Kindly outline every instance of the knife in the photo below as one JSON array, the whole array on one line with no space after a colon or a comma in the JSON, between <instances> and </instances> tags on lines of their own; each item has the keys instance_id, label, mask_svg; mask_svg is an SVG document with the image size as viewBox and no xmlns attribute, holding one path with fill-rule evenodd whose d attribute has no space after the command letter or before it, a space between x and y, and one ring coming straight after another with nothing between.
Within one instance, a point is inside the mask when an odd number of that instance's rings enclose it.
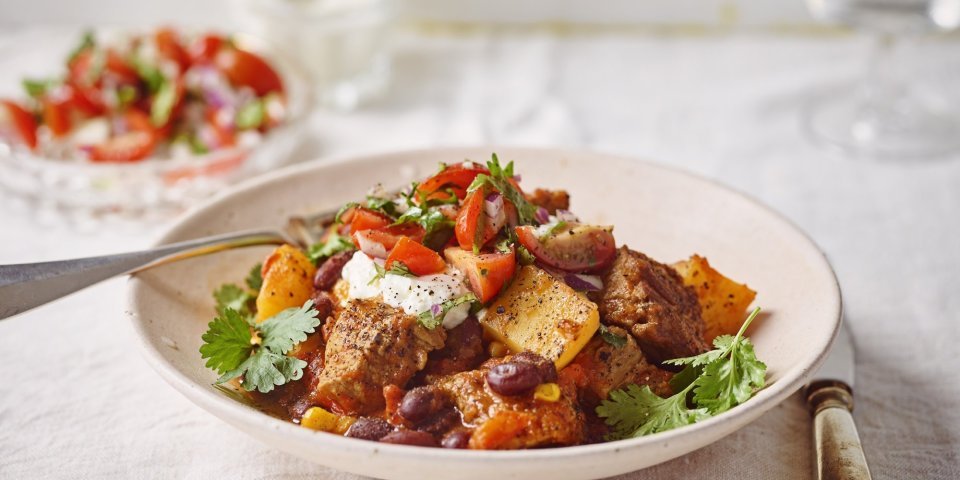
<instances>
[{"instance_id":1,"label":"knife","mask_svg":"<svg viewBox=\"0 0 960 480\"><path fill-rule=\"evenodd\" d=\"M851 337L845 325L841 326L833 346L822 367L806 388L806 400L814 420L813 437L816 454L816 479L821 480L870 480L871 476L858 433L851 413L853 408L854 362L854 351Z\"/></svg>"}]
</instances>

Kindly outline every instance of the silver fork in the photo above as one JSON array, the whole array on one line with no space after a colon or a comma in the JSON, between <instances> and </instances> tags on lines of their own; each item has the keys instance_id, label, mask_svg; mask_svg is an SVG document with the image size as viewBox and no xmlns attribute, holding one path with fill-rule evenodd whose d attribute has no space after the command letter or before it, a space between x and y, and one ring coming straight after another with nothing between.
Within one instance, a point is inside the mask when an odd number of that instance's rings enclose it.
<instances>
[{"instance_id":1,"label":"silver fork","mask_svg":"<svg viewBox=\"0 0 960 480\"><path fill-rule=\"evenodd\" d=\"M254 246L289 244L305 248L317 242L324 229L334 220L337 210L330 210L307 216L296 216L289 218L287 226L282 230L266 230L244 231L208 237L161 246L153 249L119 254L47 262L7 265L0 265L0 320L10 317L39 306L115 276L135 273L158 266L185 259L232 249Z\"/></svg>"}]
</instances>

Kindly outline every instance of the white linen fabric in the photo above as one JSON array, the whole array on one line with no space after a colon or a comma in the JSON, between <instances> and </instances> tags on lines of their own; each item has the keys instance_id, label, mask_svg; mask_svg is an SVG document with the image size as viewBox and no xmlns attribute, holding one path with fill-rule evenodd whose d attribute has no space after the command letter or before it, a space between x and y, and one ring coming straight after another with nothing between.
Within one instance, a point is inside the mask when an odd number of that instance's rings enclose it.
<instances>
[{"instance_id":1,"label":"white linen fabric","mask_svg":"<svg viewBox=\"0 0 960 480\"><path fill-rule=\"evenodd\" d=\"M394 81L386 98L352 114L318 113L311 120L311 138L298 154L301 158L441 145L493 144L584 147L633 156L688 169L747 192L791 218L821 246L834 265L843 287L847 320L857 342L856 418L875 479L955 479L960 473L960 155L936 161L875 162L828 154L809 143L799 127L800 109L819 87L856 78L869 50L868 42L852 36L818 36L784 32L678 33L520 31L508 30L406 34L398 42ZM0 478L356 479L272 450L198 409L168 386L140 359L125 320L125 279L116 279L0 324ZM805 479L812 477L810 418L797 394L749 426L712 445L675 460L620 478ZM44 225L5 202L0 205L0 263L16 263L108 253L147 246L155 229L150 228L77 234L66 228ZM910 71L944 85L956 85L960 64L957 37L915 45ZM1 60L23 40L40 41L62 33L33 28L0 34L0 85L16 85L19 69Z\"/></svg>"}]
</instances>

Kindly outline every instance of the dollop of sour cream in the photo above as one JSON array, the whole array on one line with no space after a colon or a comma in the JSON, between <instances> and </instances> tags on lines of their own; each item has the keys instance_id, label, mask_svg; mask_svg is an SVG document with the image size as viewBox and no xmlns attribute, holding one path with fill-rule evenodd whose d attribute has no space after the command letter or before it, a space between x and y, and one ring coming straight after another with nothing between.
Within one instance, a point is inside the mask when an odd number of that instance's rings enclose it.
<instances>
[{"instance_id":1,"label":"dollop of sour cream","mask_svg":"<svg viewBox=\"0 0 960 480\"><path fill-rule=\"evenodd\" d=\"M387 274L382 278L377 278L377 265L384 267L384 261L380 259L373 259L358 250L343 268L341 276L349 285L348 299L367 299L378 298L388 305L403 309L408 315L419 315L446 301L461 297L469 292L465 277L460 271L450 267L443 273L415 277ZM454 328L464 321L469 314L470 302L450 308L444 316L442 324L446 329Z\"/></svg>"}]
</instances>

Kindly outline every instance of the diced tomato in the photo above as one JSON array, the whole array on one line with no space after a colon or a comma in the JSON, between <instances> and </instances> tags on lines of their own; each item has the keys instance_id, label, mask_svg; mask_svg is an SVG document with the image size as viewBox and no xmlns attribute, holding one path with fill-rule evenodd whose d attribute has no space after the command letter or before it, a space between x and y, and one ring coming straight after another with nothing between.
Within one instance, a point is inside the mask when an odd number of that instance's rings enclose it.
<instances>
[{"instance_id":1,"label":"diced tomato","mask_svg":"<svg viewBox=\"0 0 960 480\"><path fill-rule=\"evenodd\" d=\"M474 246L481 248L496 236L498 231L503 227L503 221L496 223L492 221L485 212L486 190L482 188L478 188L465 199L456 218L455 233L458 243L463 249L473 250Z\"/></svg>"},{"instance_id":2,"label":"diced tomato","mask_svg":"<svg viewBox=\"0 0 960 480\"><path fill-rule=\"evenodd\" d=\"M141 160L149 156L153 151L155 140L152 134L141 131L130 131L130 132L113 137L103 143L94 146L90 153L90 159L99 162L129 162Z\"/></svg>"},{"instance_id":3,"label":"diced tomato","mask_svg":"<svg viewBox=\"0 0 960 480\"><path fill-rule=\"evenodd\" d=\"M106 71L118 79L119 83L135 85L139 82L139 76L136 70L118 53L112 50L108 50L106 58Z\"/></svg>"},{"instance_id":4,"label":"diced tomato","mask_svg":"<svg viewBox=\"0 0 960 480\"><path fill-rule=\"evenodd\" d=\"M177 32L168 27L158 28L155 34L154 40L158 51L161 56L177 63L183 71L189 67L190 59L188 54L180 42Z\"/></svg>"},{"instance_id":5,"label":"diced tomato","mask_svg":"<svg viewBox=\"0 0 960 480\"><path fill-rule=\"evenodd\" d=\"M616 255L615 241L610 228L572 223L542 238L538 236L534 226L520 226L515 228L518 240L537 260L550 267L571 272L589 272L601 270L613 262Z\"/></svg>"},{"instance_id":6,"label":"diced tomato","mask_svg":"<svg viewBox=\"0 0 960 480\"><path fill-rule=\"evenodd\" d=\"M141 160L152 154L157 141L157 134L152 125L149 117L144 113L135 109L129 109L124 113L122 120L126 127L126 132L112 137L105 142L94 146L90 153L90 159L99 162L129 162Z\"/></svg>"},{"instance_id":7,"label":"diced tomato","mask_svg":"<svg viewBox=\"0 0 960 480\"><path fill-rule=\"evenodd\" d=\"M222 48L215 57L215 63L233 84L239 86L247 86L251 88L260 96L276 91L283 93L283 84L278 74L267 62L257 55L248 51L237 48Z\"/></svg>"},{"instance_id":8,"label":"diced tomato","mask_svg":"<svg viewBox=\"0 0 960 480\"><path fill-rule=\"evenodd\" d=\"M136 109L131 108L125 111L122 118L128 130L141 131L150 133L154 132L154 127L151 122L149 115Z\"/></svg>"},{"instance_id":9,"label":"diced tomato","mask_svg":"<svg viewBox=\"0 0 960 480\"><path fill-rule=\"evenodd\" d=\"M61 137L70 132L71 126L71 122L69 109L70 105L70 99L56 99L49 97L42 99L42 115L43 123L48 127L55 137Z\"/></svg>"},{"instance_id":10,"label":"diced tomato","mask_svg":"<svg viewBox=\"0 0 960 480\"><path fill-rule=\"evenodd\" d=\"M361 251L369 256L383 259L387 258L389 252L399 241L402 237L378 230L364 230L351 233L351 235L354 245Z\"/></svg>"},{"instance_id":11,"label":"diced tomato","mask_svg":"<svg viewBox=\"0 0 960 480\"><path fill-rule=\"evenodd\" d=\"M19 136L18 140L31 149L35 148L37 144L37 137L36 133L37 127L37 123L32 114L19 105L10 100L0 100L0 105L6 108L7 112L7 116L13 127L13 131Z\"/></svg>"},{"instance_id":12,"label":"diced tomato","mask_svg":"<svg viewBox=\"0 0 960 480\"><path fill-rule=\"evenodd\" d=\"M94 51L91 47L78 53L68 65L68 80L78 85L91 85L98 84L103 74L108 73L118 80L122 84L135 84L139 81L139 77L135 69L128 64L118 53L112 50L107 50L103 71L99 72L93 71L94 63Z\"/></svg>"},{"instance_id":13,"label":"diced tomato","mask_svg":"<svg viewBox=\"0 0 960 480\"><path fill-rule=\"evenodd\" d=\"M393 220L389 217L381 213L366 208L360 207L354 211L350 222L351 226L351 232L357 232L370 229L379 229L384 228L392 224Z\"/></svg>"},{"instance_id":14,"label":"diced tomato","mask_svg":"<svg viewBox=\"0 0 960 480\"><path fill-rule=\"evenodd\" d=\"M471 289L484 304L494 298L512 277L516 268L515 254L512 250L507 253L482 253L478 255L469 250L453 247L443 251L447 261L466 275L469 281Z\"/></svg>"},{"instance_id":15,"label":"diced tomato","mask_svg":"<svg viewBox=\"0 0 960 480\"><path fill-rule=\"evenodd\" d=\"M222 36L212 34L207 34L199 38L192 43L189 48L189 56L192 63L212 63L225 42Z\"/></svg>"},{"instance_id":16,"label":"diced tomato","mask_svg":"<svg viewBox=\"0 0 960 480\"><path fill-rule=\"evenodd\" d=\"M395 262L400 262L406 266L413 274L420 276L432 274L441 272L445 270L446 264L439 254L429 248L422 245L413 240L408 237L401 237L389 254L386 260L385 268L390 269Z\"/></svg>"},{"instance_id":17,"label":"diced tomato","mask_svg":"<svg viewBox=\"0 0 960 480\"><path fill-rule=\"evenodd\" d=\"M422 199L428 199L433 194L438 198L448 198L444 191L450 187L461 200L467 195L466 190L478 174L489 174L489 170L477 164L470 164L470 166L465 166L461 163L447 166L442 171L425 181L418 186L418 196Z\"/></svg>"},{"instance_id":18,"label":"diced tomato","mask_svg":"<svg viewBox=\"0 0 960 480\"><path fill-rule=\"evenodd\" d=\"M89 87L84 87L74 83L69 79L65 87L70 89L70 95L71 105L85 116L91 117L101 115L105 110L99 90Z\"/></svg>"}]
</instances>

